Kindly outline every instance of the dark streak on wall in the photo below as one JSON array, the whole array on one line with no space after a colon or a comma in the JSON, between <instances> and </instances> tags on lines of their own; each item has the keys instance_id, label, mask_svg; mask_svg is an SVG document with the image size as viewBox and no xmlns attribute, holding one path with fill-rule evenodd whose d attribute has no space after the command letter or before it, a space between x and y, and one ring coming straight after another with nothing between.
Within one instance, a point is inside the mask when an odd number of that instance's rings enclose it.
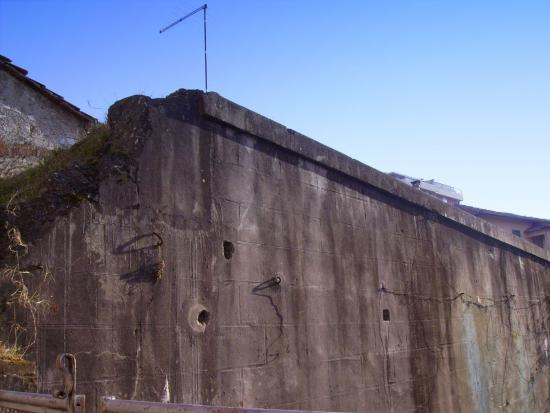
<instances>
[{"instance_id":1,"label":"dark streak on wall","mask_svg":"<svg viewBox=\"0 0 550 413\"><path fill-rule=\"evenodd\" d=\"M130 171L108 174L100 184L98 204L83 203L62 217L33 246L28 260L47 265L55 276L50 293L59 309L41 321L36 354L40 388L46 390L57 384L53 364L55 355L66 350L77 354L79 391L96 401L99 396L236 406L316 410L376 412L405 411L429 412L543 411L549 400L545 284L550 274L547 252L513 239L479 220L410 189L395 180L213 94L180 91L164 99L132 97L116 103L108 113L114 140L128 149L135 161Z\"/></svg>"}]
</instances>

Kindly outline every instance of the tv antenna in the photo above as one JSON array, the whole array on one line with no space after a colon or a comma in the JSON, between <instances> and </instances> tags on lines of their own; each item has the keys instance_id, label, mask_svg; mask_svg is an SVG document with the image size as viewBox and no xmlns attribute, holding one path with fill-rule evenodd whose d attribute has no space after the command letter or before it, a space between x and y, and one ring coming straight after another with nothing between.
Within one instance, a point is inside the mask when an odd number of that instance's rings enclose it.
<instances>
[{"instance_id":1,"label":"tv antenna","mask_svg":"<svg viewBox=\"0 0 550 413\"><path fill-rule=\"evenodd\" d=\"M158 32L161 34L179 23L201 11L203 11L203 26L204 48L204 68L205 88L205 92L209 91L208 90L208 86L207 63L207 35L206 24L207 20L206 16L207 8L207 3L177 20L165 27Z\"/></svg>"}]
</instances>

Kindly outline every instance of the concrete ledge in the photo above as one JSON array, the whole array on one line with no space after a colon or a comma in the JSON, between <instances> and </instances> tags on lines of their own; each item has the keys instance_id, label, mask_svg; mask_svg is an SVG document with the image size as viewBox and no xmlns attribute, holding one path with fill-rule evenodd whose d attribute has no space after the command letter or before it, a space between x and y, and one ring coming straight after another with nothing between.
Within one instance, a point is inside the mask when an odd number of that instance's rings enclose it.
<instances>
[{"instance_id":1,"label":"concrete ledge","mask_svg":"<svg viewBox=\"0 0 550 413\"><path fill-rule=\"evenodd\" d=\"M410 202L449 220L539 258L550 263L550 252L511 234L488 222L446 204L438 199L423 193L402 183L386 174L364 164L299 133L228 100L213 92L203 94L202 110L204 115L220 123L226 124L298 154L302 157L356 179L387 193Z\"/></svg>"}]
</instances>

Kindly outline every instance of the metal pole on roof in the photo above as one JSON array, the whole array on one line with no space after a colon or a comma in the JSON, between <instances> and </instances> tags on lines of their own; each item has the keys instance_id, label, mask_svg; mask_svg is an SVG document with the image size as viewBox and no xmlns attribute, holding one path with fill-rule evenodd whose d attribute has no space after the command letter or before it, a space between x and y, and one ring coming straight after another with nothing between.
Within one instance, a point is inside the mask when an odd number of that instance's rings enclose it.
<instances>
[{"instance_id":1,"label":"metal pole on roof","mask_svg":"<svg viewBox=\"0 0 550 413\"><path fill-rule=\"evenodd\" d=\"M207 21L206 13L207 11L207 5L205 2L203 9L203 16L204 48L204 64L205 86L205 92L209 91L208 90L208 85L207 64L207 27L206 29Z\"/></svg>"},{"instance_id":2,"label":"metal pole on roof","mask_svg":"<svg viewBox=\"0 0 550 413\"><path fill-rule=\"evenodd\" d=\"M159 34L161 34L174 26L197 13L203 9L203 27L204 49L204 66L205 88L205 92L209 91L208 90L208 86L207 63L207 26L206 28L207 19L206 15L207 9L207 4L205 4L170 24L159 31Z\"/></svg>"}]
</instances>

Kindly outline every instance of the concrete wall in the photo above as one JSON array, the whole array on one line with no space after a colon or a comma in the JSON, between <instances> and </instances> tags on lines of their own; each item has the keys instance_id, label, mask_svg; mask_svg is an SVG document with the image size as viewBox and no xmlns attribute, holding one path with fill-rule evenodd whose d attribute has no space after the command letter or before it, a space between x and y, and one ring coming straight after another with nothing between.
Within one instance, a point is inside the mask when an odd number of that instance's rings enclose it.
<instances>
[{"instance_id":1,"label":"concrete wall","mask_svg":"<svg viewBox=\"0 0 550 413\"><path fill-rule=\"evenodd\" d=\"M9 362L0 360L0 389L10 389L14 391L29 392L36 392L36 369L34 363L22 361L15 362Z\"/></svg>"},{"instance_id":2,"label":"concrete wall","mask_svg":"<svg viewBox=\"0 0 550 413\"><path fill-rule=\"evenodd\" d=\"M38 164L49 150L71 144L83 137L88 123L70 113L25 83L8 72L0 68L0 177L9 176L16 174L27 168Z\"/></svg>"},{"instance_id":3,"label":"concrete wall","mask_svg":"<svg viewBox=\"0 0 550 413\"><path fill-rule=\"evenodd\" d=\"M114 140L130 145L138 160L128 173L112 175L101 182L98 204L83 203L58 221L32 248L27 262L47 266L55 276L48 292L53 298L50 313L40 323L36 352L41 390L59 383L53 360L63 350L77 354L79 390L90 396L92 406L99 396L236 406L368 412L542 412L549 401L545 283L549 276L549 255L543 251L327 148L213 94L180 92L161 101L138 96L116 103L109 113ZM283 279L279 285L270 282L274 276Z\"/></svg>"}]
</instances>

